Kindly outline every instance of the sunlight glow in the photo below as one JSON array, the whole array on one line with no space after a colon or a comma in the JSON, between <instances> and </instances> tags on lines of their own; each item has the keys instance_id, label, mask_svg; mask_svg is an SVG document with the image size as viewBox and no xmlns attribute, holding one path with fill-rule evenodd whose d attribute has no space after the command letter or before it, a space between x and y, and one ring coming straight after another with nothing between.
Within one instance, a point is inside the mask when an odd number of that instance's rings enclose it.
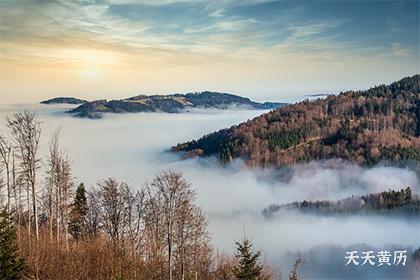
<instances>
[{"instance_id":1,"label":"sunlight glow","mask_svg":"<svg viewBox=\"0 0 420 280\"><path fill-rule=\"evenodd\" d=\"M101 71L99 69L91 68L86 68L81 71L81 76L86 79L90 80L94 80L99 79L101 75Z\"/></svg>"},{"instance_id":2,"label":"sunlight glow","mask_svg":"<svg viewBox=\"0 0 420 280\"><path fill-rule=\"evenodd\" d=\"M80 76L84 79L89 80L95 80L101 78L102 69L111 65L116 65L119 61L118 56L114 52L94 49L83 49L74 48L70 49L66 49L61 51L58 55L63 63L71 67L79 69Z\"/></svg>"}]
</instances>

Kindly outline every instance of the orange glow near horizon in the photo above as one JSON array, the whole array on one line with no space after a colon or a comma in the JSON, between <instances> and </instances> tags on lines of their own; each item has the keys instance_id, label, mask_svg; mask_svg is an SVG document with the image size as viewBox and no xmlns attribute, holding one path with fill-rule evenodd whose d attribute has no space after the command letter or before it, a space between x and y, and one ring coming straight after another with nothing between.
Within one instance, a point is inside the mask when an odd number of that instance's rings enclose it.
<instances>
[{"instance_id":1,"label":"orange glow near horizon","mask_svg":"<svg viewBox=\"0 0 420 280\"><path fill-rule=\"evenodd\" d=\"M43 98L67 95L86 99L109 98L123 98L136 94L162 94L208 90L230 92L259 100L280 101L286 96L316 93L335 93L341 90L366 88L377 84L388 83L420 72L418 45L403 40L418 37L418 14L412 16L405 29L394 27L390 35L370 46L349 36L343 41L339 28L350 23L345 16L342 20L334 15L325 19L308 13L309 19L303 20L297 9L285 9L279 6L279 15L272 18L253 10L246 14L229 15L223 12L236 3L195 3L183 0L184 5L202 8L200 16L195 13L189 14L189 8L177 14L170 9L177 7L177 1L157 1L152 6L142 1L111 1L104 4L70 0L37 2L3 0L0 11L0 102L35 102ZM405 3L397 16L411 12L413 3ZM259 0L245 5L259 5L264 2ZM278 19L283 20L282 28L278 27ZM389 33L388 26L383 26L385 34ZM379 38L375 30L372 38ZM143 12L150 9L150 14Z\"/></svg>"}]
</instances>

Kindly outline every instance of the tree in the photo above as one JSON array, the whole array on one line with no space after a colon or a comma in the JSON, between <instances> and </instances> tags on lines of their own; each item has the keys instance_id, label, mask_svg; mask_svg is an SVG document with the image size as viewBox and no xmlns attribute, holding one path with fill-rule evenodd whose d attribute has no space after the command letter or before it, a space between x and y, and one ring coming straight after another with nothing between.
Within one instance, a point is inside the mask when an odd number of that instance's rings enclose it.
<instances>
[{"instance_id":1,"label":"tree","mask_svg":"<svg viewBox=\"0 0 420 280\"><path fill-rule=\"evenodd\" d=\"M47 189L48 211L49 217L50 237L52 241L53 227L53 220L55 215L56 240L59 245L61 231L64 233L66 248L68 248L68 233L70 197L72 192L73 184L72 172L69 159L66 153L60 150L59 145L59 129L53 136L49 146L49 156L48 161L49 167L46 180L47 182Z\"/></svg>"},{"instance_id":2,"label":"tree","mask_svg":"<svg viewBox=\"0 0 420 280\"><path fill-rule=\"evenodd\" d=\"M49 153L48 162L49 168L47 172L46 185L48 210L49 220L50 238L51 242L53 238L53 224L54 220L53 218L55 213L56 234L57 238L57 244L59 237L59 203L60 187L58 183L59 181L58 177L60 172L59 167L59 142L58 144L59 136L59 130L57 130L53 136L49 145Z\"/></svg>"},{"instance_id":3,"label":"tree","mask_svg":"<svg viewBox=\"0 0 420 280\"><path fill-rule=\"evenodd\" d=\"M258 280L267 279L263 275L263 266L259 263L259 259L261 255L260 250L254 253L252 249L253 246L249 239L245 239L241 242L236 242L237 248L237 252L236 256L239 262L234 268L233 272L237 280Z\"/></svg>"},{"instance_id":4,"label":"tree","mask_svg":"<svg viewBox=\"0 0 420 280\"><path fill-rule=\"evenodd\" d=\"M14 114L12 118L7 118L7 124L11 131L18 153L19 164L21 176L22 176L27 188L28 208L28 227L29 231L28 234L30 234L30 228L31 220L30 212L31 205L35 223L35 235L37 242L39 239L39 233L38 212L36 196L37 195L36 190L36 174L38 169L40 168L38 154L39 144L41 132L40 123L35 114L27 111Z\"/></svg>"},{"instance_id":5,"label":"tree","mask_svg":"<svg viewBox=\"0 0 420 280\"><path fill-rule=\"evenodd\" d=\"M7 142L4 136L0 135L0 159L4 167L5 171L6 182L7 192L6 208L10 213L11 188L12 188L11 179L11 162L12 148L12 144Z\"/></svg>"},{"instance_id":6,"label":"tree","mask_svg":"<svg viewBox=\"0 0 420 280\"><path fill-rule=\"evenodd\" d=\"M144 200L145 194L143 190L138 191L134 191L129 188L124 188L122 195L125 203L124 218L124 224L126 225L125 236L127 240L127 245L129 246L130 250L133 255L137 252L142 251L143 240L144 230Z\"/></svg>"},{"instance_id":7,"label":"tree","mask_svg":"<svg viewBox=\"0 0 420 280\"><path fill-rule=\"evenodd\" d=\"M410 187L407 187L405 191L405 201L403 202L408 203L410 203L411 202L413 198L412 191Z\"/></svg>"},{"instance_id":8,"label":"tree","mask_svg":"<svg viewBox=\"0 0 420 280\"><path fill-rule=\"evenodd\" d=\"M86 193L86 190L83 183L81 183L76 190L74 200L70 214L69 225L69 229L70 233L75 239L79 239L86 234L86 217L88 209Z\"/></svg>"},{"instance_id":9,"label":"tree","mask_svg":"<svg viewBox=\"0 0 420 280\"><path fill-rule=\"evenodd\" d=\"M122 238L124 233L125 227L125 202L123 194L129 186L124 183L118 183L114 178L110 178L98 184L99 188L96 192L96 194L99 200L99 204L100 216L103 228L107 235L109 236L115 246Z\"/></svg>"},{"instance_id":10,"label":"tree","mask_svg":"<svg viewBox=\"0 0 420 280\"><path fill-rule=\"evenodd\" d=\"M95 191L92 191L87 193L87 199L88 205L87 209L86 218L87 234L92 237L96 236L99 232L101 227L101 214L99 198L97 196Z\"/></svg>"},{"instance_id":11,"label":"tree","mask_svg":"<svg viewBox=\"0 0 420 280\"><path fill-rule=\"evenodd\" d=\"M0 279L5 280L14 280L19 279L24 266L23 262L18 256L18 252L16 240L16 230L10 215L5 209L0 212Z\"/></svg>"},{"instance_id":12,"label":"tree","mask_svg":"<svg viewBox=\"0 0 420 280\"><path fill-rule=\"evenodd\" d=\"M208 242L207 221L199 208L194 205L195 193L190 184L182 177L182 173L171 171L164 171L161 175L156 176L152 182L146 189L145 212L145 226L147 234L152 237L151 244L153 244L152 254L158 263L163 266L163 258L167 257L164 269L166 275L164 279L189 279L206 278L205 276L199 277L204 271L201 264L207 260L209 255Z\"/></svg>"},{"instance_id":13,"label":"tree","mask_svg":"<svg viewBox=\"0 0 420 280\"><path fill-rule=\"evenodd\" d=\"M289 280L298 280L303 278L300 278L297 272L298 268L303 264L304 260L302 257L299 257L295 262L293 266L293 268L289 276Z\"/></svg>"},{"instance_id":14,"label":"tree","mask_svg":"<svg viewBox=\"0 0 420 280\"><path fill-rule=\"evenodd\" d=\"M62 172L60 177L61 189L62 194L61 195L61 214L65 239L66 250L69 248L69 231L68 227L69 223L69 214L70 200L72 192L74 185L72 174L72 170L70 164L70 160L67 155L63 155L60 160L61 168L60 168Z\"/></svg>"},{"instance_id":15,"label":"tree","mask_svg":"<svg viewBox=\"0 0 420 280\"><path fill-rule=\"evenodd\" d=\"M3 170L1 164L0 167L0 208L3 207L3 195L2 195L4 186L6 185L2 177L3 173ZM6 210L7 208L7 202L6 204Z\"/></svg>"}]
</instances>

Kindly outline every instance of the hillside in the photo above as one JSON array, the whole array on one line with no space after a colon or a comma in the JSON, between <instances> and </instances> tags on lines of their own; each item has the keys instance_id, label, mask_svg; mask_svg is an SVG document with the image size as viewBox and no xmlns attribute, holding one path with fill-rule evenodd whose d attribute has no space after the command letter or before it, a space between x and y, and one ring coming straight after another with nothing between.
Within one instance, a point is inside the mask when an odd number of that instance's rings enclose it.
<instances>
[{"instance_id":1,"label":"hillside","mask_svg":"<svg viewBox=\"0 0 420 280\"><path fill-rule=\"evenodd\" d=\"M420 160L420 74L397 81L387 86L382 85L363 91L350 91L342 93L337 96L330 96L312 101L308 100L274 110L241 124L209 134L197 140L181 144L171 148L172 152L185 152L184 157L195 156L211 156L216 155L223 162L228 162L236 158L241 158L246 161L249 166L276 166L321 159L340 158L364 165L371 165L383 160Z\"/></svg>"},{"instance_id":2,"label":"hillside","mask_svg":"<svg viewBox=\"0 0 420 280\"><path fill-rule=\"evenodd\" d=\"M125 99L108 101L106 100L99 100L85 103L69 112L79 117L97 118L101 117L102 113L127 113L150 112L157 112L176 113L184 109L193 108L209 108L226 109L232 107L243 107L253 109L270 109L277 108L284 105L283 103L276 103L270 102L260 103L252 101L250 99L231 94L205 91L200 93L175 94L171 95L141 95Z\"/></svg>"},{"instance_id":3,"label":"hillside","mask_svg":"<svg viewBox=\"0 0 420 280\"><path fill-rule=\"evenodd\" d=\"M39 103L48 105L51 104L82 104L87 102L86 100L82 100L77 98L69 97L58 97L46 100L45 100Z\"/></svg>"},{"instance_id":4,"label":"hillside","mask_svg":"<svg viewBox=\"0 0 420 280\"><path fill-rule=\"evenodd\" d=\"M414 217L420 215L420 196L413 194L411 188L408 187L399 191L390 190L378 193L373 193L361 196L352 196L341 200L335 201L326 200L320 201L308 201L296 202L280 205L275 204L270 206L263 211L263 214L267 217L271 217L277 212L283 210L297 210L306 213L325 215L327 216L341 214L384 214L411 215Z\"/></svg>"}]
</instances>

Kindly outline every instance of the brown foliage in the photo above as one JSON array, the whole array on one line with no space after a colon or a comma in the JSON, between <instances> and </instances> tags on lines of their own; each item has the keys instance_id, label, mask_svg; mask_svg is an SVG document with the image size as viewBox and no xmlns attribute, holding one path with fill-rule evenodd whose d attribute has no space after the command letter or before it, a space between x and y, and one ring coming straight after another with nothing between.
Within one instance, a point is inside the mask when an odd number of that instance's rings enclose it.
<instances>
[{"instance_id":1,"label":"brown foliage","mask_svg":"<svg viewBox=\"0 0 420 280\"><path fill-rule=\"evenodd\" d=\"M420 160L420 74L403 79L388 86L381 85L365 91L351 91L342 93L338 95L312 101L307 100L275 110L228 129L224 129L187 143L179 144L170 150L175 151L184 151L188 156L198 150L205 156L217 155L223 163L238 157L244 159L249 166L262 166L283 165L320 159L341 158L365 165L372 165L381 160Z\"/></svg>"}]
</instances>

